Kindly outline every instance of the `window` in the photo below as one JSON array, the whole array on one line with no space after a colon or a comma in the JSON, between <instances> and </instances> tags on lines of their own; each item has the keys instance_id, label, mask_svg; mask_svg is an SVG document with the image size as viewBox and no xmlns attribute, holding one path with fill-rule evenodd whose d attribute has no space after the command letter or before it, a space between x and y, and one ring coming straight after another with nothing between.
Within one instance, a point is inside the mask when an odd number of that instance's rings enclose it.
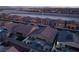
<instances>
[{"instance_id":1,"label":"window","mask_svg":"<svg viewBox=\"0 0 79 59\"><path fill-rule=\"evenodd\" d=\"M73 27L71 27L71 29L76 29Z\"/></svg>"},{"instance_id":2,"label":"window","mask_svg":"<svg viewBox=\"0 0 79 59\"><path fill-rule=\"evenodd\" d=\"M70 29L70 26L67 26L68 29Z\"/></svg>"}]
</instances>

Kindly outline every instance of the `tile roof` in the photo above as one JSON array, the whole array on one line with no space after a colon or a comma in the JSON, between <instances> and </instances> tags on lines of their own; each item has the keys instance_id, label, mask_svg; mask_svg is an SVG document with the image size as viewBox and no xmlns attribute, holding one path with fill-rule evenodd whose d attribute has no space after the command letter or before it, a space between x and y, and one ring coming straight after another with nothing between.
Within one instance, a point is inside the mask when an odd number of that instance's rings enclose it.
<instances>
[{"instance_id":1,"label":"tile roof","mask_svg":"<svg viewBox=\"0 0 79 59\"><path fill-rule=\"evenodd\" d=\"M16 28L14 28L14 32L18 32L22 33L27 36L27 35L29 32L33 27L34 26L30 25L18 24Z\"/></svg>"},{"instance_id":2,"label":"tile roof","mask_svg":"<svg viewBox=\"0 0 79 59\"><path fill-rule=\"evenodd\" d=\"M45 39L46 41L53 42L54 39L57 33L57 30L52 28L48 26L46 27L45 27L36 31L37 33L34 32L31 36L40 37L41 39Z\"/></svg>"},{"instance_id":3,"label":"tile roof","mask_svg":"<svg viewBox=\"0 0 79 59\"><path fill-rule=\"evenodd\" d=\"M18 32L22 33L27 36L27 35L31 29L32 29L33 25L27 25L15 23L10 22L6 22L8 23L5 23L5 27L11 32Z\"/></svg>"},{"instance_id":4,"label":"tile roof","mask_svg":"<svg viewBox=\"0 0 79 59\"><path fill-rule=\"evenodd\" d=\"M42 35L46 37L47 39L45 40L52 42L54 39L57 33L57 30L49 27L50 26L46 27L46 29L39 34Z\"/></svg>"},{"instance_id":5,"label":"tile roof","mask_svg":"<svg viewBox=\"0 0 79 59\"><path fill-rule=\"evenodd\" d=\"M5 26L9 31L13 31L14 29L17 25L17 23L7 22L6 21Z\"/></svg>"}]
</instances>

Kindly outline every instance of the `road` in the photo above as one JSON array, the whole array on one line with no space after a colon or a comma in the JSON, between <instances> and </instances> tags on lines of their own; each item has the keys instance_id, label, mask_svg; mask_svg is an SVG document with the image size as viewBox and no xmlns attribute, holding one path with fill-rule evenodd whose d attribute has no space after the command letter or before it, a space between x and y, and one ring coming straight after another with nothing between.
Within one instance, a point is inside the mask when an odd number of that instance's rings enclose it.
<instances>
[{"instance_id":1,"label":"road","mask_svg":"<svg viewBox=\"0 0 79 59\"><path fill-rule=\"evenodd\" d=\"M49 13L43 13L31 12L20 11L12 10L3 10L5 11L1 11L0 13L11 13L9 14L13 15L26 16L34 17L45 18L56 19L69 20L73 20L79 22L79 15L66 14L61 14Z\"/></svg>"}]
</instances>

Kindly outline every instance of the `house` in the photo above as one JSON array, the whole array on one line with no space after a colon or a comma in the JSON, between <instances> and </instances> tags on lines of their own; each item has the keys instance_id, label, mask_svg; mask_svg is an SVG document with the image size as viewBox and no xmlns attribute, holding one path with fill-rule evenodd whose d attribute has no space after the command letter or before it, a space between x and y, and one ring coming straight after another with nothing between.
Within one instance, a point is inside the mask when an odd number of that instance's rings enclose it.
<instances>
[{"instance_id":1,"label":"house","mask_svg":"<svg viewBox=\"0 0 79 59\"><path fill-rule=\"evenodd\" d=\"M18 25L17 23L9 22L5 22L4 27L8 29L9 32L13 32L14 28Z\"/></svg>"},{"instance_id":2,"label":"house","mask_svg":"<svg viewBox=\"0 0 79 59\"><path fill-rule=\"evenodd\" d=\"M55 22L55 28L64 28L65 24L65 22L63 20L59 19L56 21Z\"/></svg>"},{"instance_id":3,"label":"house","mask_svg":"<svg viewBox=\"0 0 79 59\"><path fill-rule=\"evenodd\" d=\"M54 42L56 34L57 34L57 30L52 28L49 26L44 26L40 27L31 33L30 34L27 38L22 41L27 44L27 45L31 47L31 51L51 51L52 47L53 47L52 44Z\"/></svg>"},{"instance_id":4,"label":"house","mask_svg":"<svg viewBox=\"0 0 79 59\"><path fill-rule=\"evenodd\" d=\"M54 28L56 23L55 24L56 20L50 20L49 22L49 26L53 28Z\"/></svg>"},{"instance_id":5,"label":"house","mask_svg":"<svg viewBox=\"0 0 79 59\"><path fill-rule=\"evenodd\" d=\"M0 26L4 26L5 22L4 21L0 21Z\"/></svg>"},{"instance_id":6,"label":"house","mask_svg":"<svg viewBox=\"0 0 79 59\"><path fill-rule=\"evenodd\" d=\"M44 20L38 17L35 18L32 18L31 21L32 24L40 25L44 25L43 21L44 23Z\"/></svg>"},{"instance_id":7,"label":"house","mask_svg":"<svg viewBox=\"0 0 79 59\"><path fill-rule=\"evenodd\" d=\"M33 27L33 25L29 25L28 23L28 25L17 23L10 22L6 22L5 24L5 28L7 28L10 33L13 32L11 33L16 33L17 32L21 33L25 36L27 36L27 35L29 32Z\"/></svg>"},{"instance_id":8,"label":"house","mask_svg":"<svg viewBox=\"0 0 79 59\"><path fill-rule=\"evenodd\" d=\"M77 28L78 31L79 29L79 22L76 22Z\"/></svg>"},{"instance_id":9,"label":"house","mask_svg":"<svg viewBox=\"0 0 79 59\"><path fill-rule=\"evenodd\" d=\"M65 24L65 22L64 21L60 19L55 19L57 20L53 19L55 20L50 20L50 24L49 22L50 27L59 28L64 28Z\"/></svg>"},{"instance_id":10,"label":"house","mask_svg":"<svg viewBox=\"0 0 79 59\"><path fill-rule=\"evenodd\" d=\"M75 21L67 21L66 24L66 28L70 30L76 30L77 29L77 25Z\"/></svg>"},{"instance_id":11,"label":"house","mask_svg":"<svg viewBox=\"0 0 79 59\"><path fill-rule=\"evenodd\" d=\"M22 20L24 22L27 24L31 23L32 17L26 16L28 17L23 17Z\"/></svg>"},{"instance_id":12,"label":"house","mask_svg":"<svg viewBox=\"0 0 79 59\"><path fill-rule=\"evenodd\" d=\"M21 33L25 36L27 36L27 35L32 28L34 26L30 25L18 24L13 28L13 32L16 33L17 32Z\"/></svg>"},{"instance_id":13,"label":"house","mask_svg":"<svg viewBox=\"0 0 79 59\"><path fill-rule=\"evenodd\" d=\"M2 42L6 41L8 30L6 28L2 27L0 27L0 42Z\"/></svg>"},{"instance_id":14,"label":"house","mask_svg":"<svg viewBox=\"0 0 79 59\"><path fill-rule=\"evenodd\" d=\"M73 37L73 36L72 32L64 30L60 31L58 33L57 41L62 42L74 42Z\"/></svg>"},{"instance_id":15,"label":"house","mask_svg":"<svg viewBox=\"0 0 79 59\"><path fill-rule=\"evenodd\" d=\"M41 24L39 25L48 25L49 23L48 19L42 18L41 20Z\"/></svg>"},{"instance_id":16,"label":"house","mask_svg":"<svg viewBox=\"0 0 79 59\"><path fill-rule=\"evenodd\" d=\"M36 19L32 19L31 22L31 24L36 25L34 24L38 25L38 20Z\"/></svg>"},{"instance_id":17,"label":"house","mask_svg":"<svg viewBox=\"0 0 79 59\"><path fill-rule=\"evenodd\" d=\"M32 20L32 24L43 25L41 26L49 25L49 23L48 19L36 17L37 18L33 18Z\"/></svg>"},{"instance_id":18,"label":"house","mask_svg":"<svg viewBox=\"0 0 79 59\"><path fill-rule=\"evenodd\" d=\"M53 28L52 28L49 26L45 27L40 28L32 33L31 36L38 37L47 41L48 42L52 43L55 38L56 34L57 34L57 30Z\"/></svg>"},{"instance_id":19,"label":"house","mask_svg":"<svg viewBox=\"0 0 79 59\"><path fill-rule=\"evenodd\" d=\"M57 39L56 37L57 43L56 48L58 48L63 49L64 47L65 51L76 51L78 50L79 51L79 45L77 41L78 41L78 37L76 37L74 33L70 32L71 31L61 30L63 31L59 31L58 34ZM67 49L68 47L69 45L69 49ZM59 46L60 46L60 47L59 48ZM71 47L72 47L72 48L71 49ZM75 50L73 50L73 49L74 49ZM76 50L76 49L77 49L77 50Z\"/></svg>"}]
</instances>

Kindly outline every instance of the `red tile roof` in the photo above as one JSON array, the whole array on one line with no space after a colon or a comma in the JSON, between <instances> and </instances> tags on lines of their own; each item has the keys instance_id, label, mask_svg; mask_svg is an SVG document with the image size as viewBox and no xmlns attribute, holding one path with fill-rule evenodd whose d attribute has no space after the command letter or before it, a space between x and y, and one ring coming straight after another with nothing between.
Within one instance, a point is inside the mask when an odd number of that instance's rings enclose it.
<instances>
[{"instance_id":1,"label":"red tile roof","mask_svg":"<svg viewBox=\"0 0 79 59\"><path fill-rule=\"evenodd\" d=\"M52 28L48 26L49 27L45 27L47 28L39 34L47 38L46 40L52 42L56 35L57 31L57 30Z\"/></svg>"},{"instance_id":2,"label":"red tile roof","mask_svg":"<svg viewBox=\"0 0 79 59\"><path fill-rule=\"evenodd\" d=\"M39 33L37 33L35 34L35 31L34 31L34 34L32 34L32 36L41 38L41 39L45 39L46 41L53 42L54 39L57 33L57 30L50 27L48 26L43 29L42 31L40 31L41 29L37 31L36 32L39 32ZM40 31L40 32L39 31Z\"/></svg>"},{"instance_id":3,"label":"red tile roof","mask_svg":"<svg viewBox=\"0 0 79 59\"><path fill-rule=\"evenodd\" d=\"M28 33L29 33L33 26L31 25L29 25L19 24L15 27L17 28L14 28L14 32L18 32L23 33L26 37Z\"/></svg>"},{"instance_id":4,"label":"red tile roof","mask_svg":"<svg viewBox=\"0 0 79 59\"><path fill-rule=\"evenodd\" d=\"M19 24L17 23L16 23L9 22L5 23L5 26L9 31L14 32L19 32L25 34L23 35L27 35L32 28L34 26L30 25Z\"/></svg>"},{"instance_id":5,"label":"red tile roof","mask_svg":"<svg viewBox=\"0 0 79 59\"><path fill-rule=\"evenodd\" d=\"M17 25L17 23L7 22L6 21L5 26L9 31L12 31Z\"/></svg>"}]
</instances>

